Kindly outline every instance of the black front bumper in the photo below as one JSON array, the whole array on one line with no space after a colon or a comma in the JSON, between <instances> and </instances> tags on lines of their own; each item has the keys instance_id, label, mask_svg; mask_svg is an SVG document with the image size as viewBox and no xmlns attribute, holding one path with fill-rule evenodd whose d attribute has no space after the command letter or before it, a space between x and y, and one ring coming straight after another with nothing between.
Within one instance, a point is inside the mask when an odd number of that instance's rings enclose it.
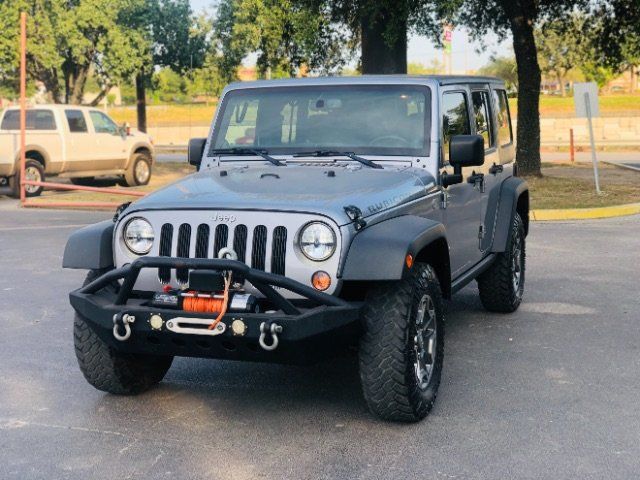
<instances>
[{"instance_id":1,"label":"black front bumper","mask_svg":"<svg viewBox=\"0 0 640 480\"><path fill-rule=\"evenodd\" d=\"M360 315L361 305L319 292L289 278L253 269L238 261L205 259L183 259L160 257L142 257L126 267L109 271L94 281L70 294L70 300L74 309L105 342L118 351L135 353L305 364L314 362L354 341L360 333ZM148 305L148 292L134 292L133 288L141 269L161 267L199 269L232 270L253 284L276 309L274 313L227 313L221 320L227 328L219 335L177 333L167 329L167 323L178 317L214 320L215 315L152 307ZM283 328L278 335L278 347L272 351L265 350L259 345L260 326L264 323L268 326L275 323ZM117 340L113 335L114 317L121 318L123 314L134 315L135 321L130 323L131 335L126 341ZM283 297L275 288L284 288L307 298L311 307L302 309ZM234 333L230 327L234 320L241 320L247 329L243 334ZM163 320L162 328L152 328L150 319L155 314Z\"/></svg>"}]
</instances>

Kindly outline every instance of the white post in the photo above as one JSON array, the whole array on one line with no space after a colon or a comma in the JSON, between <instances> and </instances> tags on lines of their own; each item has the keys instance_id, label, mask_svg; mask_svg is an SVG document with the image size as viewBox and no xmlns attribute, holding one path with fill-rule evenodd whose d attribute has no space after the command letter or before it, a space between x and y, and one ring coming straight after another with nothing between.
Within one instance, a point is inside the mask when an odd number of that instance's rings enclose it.
<instances>
[{"instance_id":1,"label":"white post","mask_svg":"<svg viewBox=\"0 0 640 480\"><path fill-rule=\"evenodd\" d=\"M589 129L590 141L591 153L594 172L595 185L597 194L600 194L601 192L599 184L599 178L597 160L596 155L594 135L592 121L592 115L590 103L589 93L585 92L584 96L587 116Z\"/></svg>"}]
</instances>

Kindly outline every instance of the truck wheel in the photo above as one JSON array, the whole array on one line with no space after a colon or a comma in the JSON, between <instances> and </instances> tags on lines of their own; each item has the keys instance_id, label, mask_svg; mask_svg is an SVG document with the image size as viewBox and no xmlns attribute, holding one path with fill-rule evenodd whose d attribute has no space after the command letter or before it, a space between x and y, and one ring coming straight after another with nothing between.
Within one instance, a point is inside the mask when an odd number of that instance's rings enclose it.
<instances>
[{"instance_id":1,"label":"truck wheel","mask_svg":"<svg viewBox=\"0 0 640 480\"><path fill-rule=\"evenodd\" d=\"M491 267L480 275L477 280L481 302L487 311L507 313L514 312L520 305L523 294L525 278L525 234L524 225L520 215L516 213L512 222L509 242L505 251L500 253Z\"/></svg>"},{"instance_id":2,"label":"truck wheel","mask_svg":"<svg viewBox=\"0 0 640 480\"><path fill-rule=\"evenodd\" d=\"M124 176L124 185L130 187L145 185L149 183L152 171L150 158L145 153L138 153L133 155L132 162Z\"/></svg>"},{"instance_id":3,"label":"truck wheel","mask_svg":"<svg viewBox=\"0 0 640 480\"><path fill-rule=\"evenodd\" d=\"M121 353L112 348L100 339L81 315L76 314L74 321L74 343L76 356L81 370L86 380L98 390L120 395L132 395L142 393L161 381L170 367L173 360L173 356L161 356ZM85 285L99 276L102 271L90 271L84 283Z\"/></svg>"},{"instance_id":4,"label":"truck wheel","mask_svg":"<svg viewBox=\"0 0 640 480\"><path fill-rule=\"evenodd\" d=\"M44 168L40 162L36 160L26 158L25 168L26 178L33 181L44 182L45 178ZM18 173L9 179L9 184L12 189L11 197L20 198L20 174ZM26 197L35 197L40 195L45 188L41 186L25 185L25 193Z\"/></svg>"},{"instance_id":5,"label":"truck wheel","mask_svg":"<svg viewBox=\"0 0 640 480\"><path fill-rule=\"evenodd\" d=\"M385 420L407 422L415 422L427 416L434 403L440 382L444 352L444 319L440 286L433 267L426 264L416 264L409 277L398 282L381 284L368 292L364 312L365 332L360 344L359 358L361 382L365 398L371 412Z\"/></svg>"}]
</instances>

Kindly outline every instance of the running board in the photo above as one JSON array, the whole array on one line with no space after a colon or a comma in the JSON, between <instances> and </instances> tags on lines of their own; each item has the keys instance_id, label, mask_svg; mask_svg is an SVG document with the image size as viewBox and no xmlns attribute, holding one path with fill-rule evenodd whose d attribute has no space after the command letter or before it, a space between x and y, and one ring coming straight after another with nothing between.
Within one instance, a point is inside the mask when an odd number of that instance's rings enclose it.
<instances>
[{"instance_id":1,"label":"running board","mask_svg":"<svg viewBox=\"0 0 640 480\"><path fill-rule=\"evenodd\" d=\"M452 294L456 293L477 277L491 266L496 259L497 255L498 254L492 253L486 257L469 270L453 281L451 286L451 290Z\"/></svg>"}]
</instances>

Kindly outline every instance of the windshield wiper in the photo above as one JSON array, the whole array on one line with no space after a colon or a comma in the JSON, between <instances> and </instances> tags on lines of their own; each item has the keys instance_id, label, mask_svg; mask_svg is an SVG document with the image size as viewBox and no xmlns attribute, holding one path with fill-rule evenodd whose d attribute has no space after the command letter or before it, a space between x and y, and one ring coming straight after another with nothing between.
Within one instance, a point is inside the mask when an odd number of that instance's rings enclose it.
<instances>
[{"instance_id":1,"label":"windshield wiper","mask_svg":"<svg viewBox=\"0 0 640 480\"><path fill-rule=\"evenodd\" d=\"M315 150L317 151L305 152L299 152L293 155L296 157L317 157L340 156L344 156L358 162L371 168L380 169L384 168L382 166L370 160L364 158L357 155L352 152L345 152L326 150Z\"/></svg>"},{"instance_id":2,"label":"windshield wiper","mask_svg":"<svg viewBox=\"0 0 640 480\"><path fill-rule=\"evenodd\" d=\"M278 160L270 156L266 150L255 149L249 148L239 148L235 148L215 149L211 150L210 154L220 154L243 155L253 155L260 156L274 165L279 166L284 166L285 164Z\"/></svg>"}]
</instances>

